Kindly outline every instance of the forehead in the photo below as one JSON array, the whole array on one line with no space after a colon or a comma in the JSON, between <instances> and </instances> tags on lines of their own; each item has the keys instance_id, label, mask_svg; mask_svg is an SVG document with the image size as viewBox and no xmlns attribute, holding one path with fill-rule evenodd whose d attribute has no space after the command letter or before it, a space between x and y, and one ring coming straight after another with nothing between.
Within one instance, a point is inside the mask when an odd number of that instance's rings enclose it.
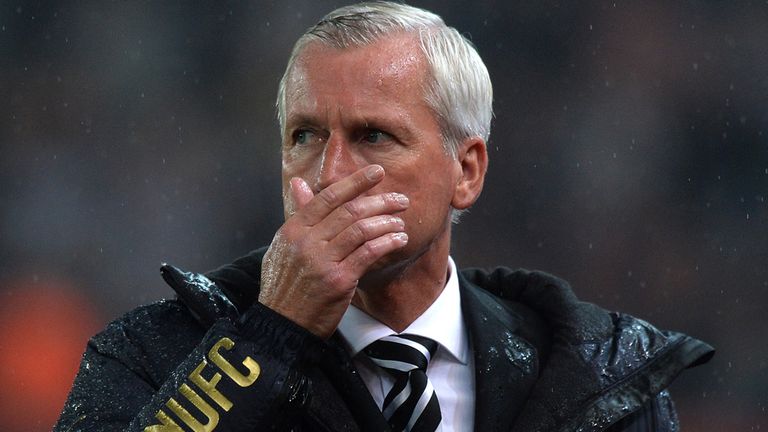
<instances>
[{"instance_id":1,"label":"forehead","mask_svg":"<svg viewBox=\"0 0 768 432\"><path fill-rule=\"evenodd\" d=\"M317 103L317 99L327 95L333 95L337 103L348 102L354 104L370 98L395 98L404 101L411 98L421 100L427 73L427 64L417 36L406 34L387 36L369 45L340 49L317 42L309 43L297 58L286 84L286 108L290 112L293 105L302 105L306 102Z\"/></svg>"}]
</instances>

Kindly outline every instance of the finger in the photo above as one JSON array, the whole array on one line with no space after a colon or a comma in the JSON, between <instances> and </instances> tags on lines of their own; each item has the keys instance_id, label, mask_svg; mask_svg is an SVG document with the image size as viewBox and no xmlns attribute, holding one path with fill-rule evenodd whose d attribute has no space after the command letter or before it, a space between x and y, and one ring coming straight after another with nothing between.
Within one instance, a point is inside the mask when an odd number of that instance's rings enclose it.
<instances>
[{"instance_id":1,"label":"finger","mask_svg":"<svg viewBox=\"0 0 768 432\"><path fill-rule=\"evenodd\" d=\"M401 218L390 215L380 215L357 221L342 231L337 237L330 241L330 245L327 249L330 259L334 261L342 261L359 247L365 243L390 233L404 232L405 224Z\"/></svg>"},{"instance_id":2,"label":"finger","mask_svg":"<svg viewBox=\"0 0 768 432\"><path fill-rule=\"evenodd\" d=\"M407 245L408 241L408 235L404 232L396 232L387 234L368 241L356 249L340 263L356 280L362 278L368 270L371 265L384 256Z\"/></svg>"},{"instance_id":3,"label":"finger","mask_svg":"<svg viewBox=\"0 0 768 432\"><path fill-rule=\"evenodd\" d=\"M381 181L384 176L384 169L379 165L370 165L359 170L347 177L337 182L332 184L321 191L310 200L302 210L300 214L304 222L308 225L314 225L320 222L335 209L346 202L355 198L373 187Z\"/></svg>"},{"instance_id":4,"label":"finger","mask_svg":"<svg viewBox=\"0 0 768 432\"><path fill-rule=\"evenodd\" d=\"M402 194L393 192L369 196L364 196L356 198L341 205L334 210L324 219L320 223L316 224L316 231L319 238L331 241L343 231L359 221L368 218L379 215L391 215L402 211L408 208L409 204L408 198Z\"/></svg>"},{"instance_id":5,"label":"finger","mask_svg":"<svg viewBox=\"0 0 768 432\"><path fill-rule=\"evenodd\" d=\"M291 197L295 205L294 210L296 211L302 209L314 196L314 194L305 180L299 177L293 177L290 181L290 189Z\"/></svg>"}]
</instances>

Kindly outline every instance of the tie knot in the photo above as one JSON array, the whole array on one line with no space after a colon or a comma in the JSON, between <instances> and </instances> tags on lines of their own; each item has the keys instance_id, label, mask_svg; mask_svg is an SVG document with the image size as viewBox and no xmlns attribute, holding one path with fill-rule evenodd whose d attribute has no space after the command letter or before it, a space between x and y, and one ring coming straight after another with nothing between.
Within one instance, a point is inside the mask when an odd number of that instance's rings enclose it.
<instances>
[{"instance_id":1,"label":"tie knot","mask_svg":"<svg viewBox=\"0 0 768 432\"><path fill-rule=\"evenodd\" d=\"M375 364L394 374L408 373L413 370L418 369L425 372L430 360L436 351L438 344L433 340L428 338L410 334L389 335L376 341L367 346L364 351L371 359Z\"/></svg>"}]
</instances>

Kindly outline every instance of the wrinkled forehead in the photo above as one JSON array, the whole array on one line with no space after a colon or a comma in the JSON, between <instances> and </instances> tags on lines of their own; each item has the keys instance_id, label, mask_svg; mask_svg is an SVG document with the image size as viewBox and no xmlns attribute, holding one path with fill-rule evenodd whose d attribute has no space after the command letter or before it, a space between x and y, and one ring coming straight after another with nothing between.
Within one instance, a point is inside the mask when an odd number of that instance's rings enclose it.
<instances>
[{"instance_id":1,"label":"wrinkled forehead","mask_svg":"<svg viewBox=\"0 0 768 432\"><path fill-rule=\"evenodd\" d=\"M397 89L403 92L423 92L427 76L427 63L417 36L405 33L386 36L370 44L340 48L325 44L321 41L313 41L306 45L298 55L286 82L286 109L290 106L291 100L306 95L308 91L332 87L343 89L346 85L354 83L373 90L390 90Z\"/></svg>"}]
</instances>

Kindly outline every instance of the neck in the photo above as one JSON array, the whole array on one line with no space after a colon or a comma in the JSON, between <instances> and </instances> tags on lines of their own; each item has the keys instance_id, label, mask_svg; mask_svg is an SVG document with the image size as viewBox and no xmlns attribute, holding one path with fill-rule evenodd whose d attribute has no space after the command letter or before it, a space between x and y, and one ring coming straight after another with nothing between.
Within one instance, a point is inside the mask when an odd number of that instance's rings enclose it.
<instances>
[{"instance_id":1,"label":"neck","mask_svg":"<svg viewBox=\"0 0 768 432\"><path fill-rule=\"evenodd\" d=\"M440 295L446 284L448 272L448 258L450 246L450 228L414 260L366 274L359 282L352 304L398 333L403 331L421 315Z\"/></svg>"}]
</instances>

